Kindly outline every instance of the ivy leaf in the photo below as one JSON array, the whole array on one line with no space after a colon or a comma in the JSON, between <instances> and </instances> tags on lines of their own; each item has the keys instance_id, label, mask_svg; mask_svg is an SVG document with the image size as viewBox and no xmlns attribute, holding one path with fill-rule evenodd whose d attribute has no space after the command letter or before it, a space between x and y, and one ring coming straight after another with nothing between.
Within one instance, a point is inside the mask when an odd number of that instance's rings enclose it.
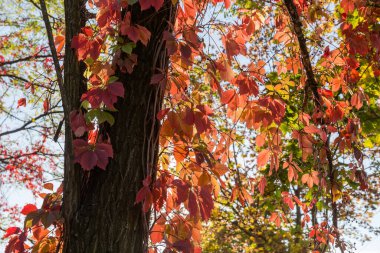
<instances>
[{"instance_id":1,"label":"ivy leaf","mask_svg":"<svg viewBox=\"0 0 380 253\"><path fill-rule=\"evenodd\" d=\"M122 83L120 82L116 82L109 84L104 87L96 86L90 89L87 93L83 94L81 99L82 101L87 100L88 100L92 107L93 108L100 108L100 107L102 103L108 108L112 110L115 110L114 105L117 101L117 97L124 97L124 87Z\"/></svg>"},{"instance_id":2,"label":"ivy leaf","mask_svg":"<svg viewBox=\"0 0 380 253\"><path fill-rule=\"evenodd\" d=\"M154 7L157 12L162 6L164 2L164 0L139 0L142 12L144 10L150 9L148 8L153 7Z\"/></svg>"},{"instance_id":3,"label":"ivy leaf","mask_svg":"<svg viewBox=\"0 0 380 253\"><path fill-rule=\"evenodd\" d=\"M266 177L262 177L259 182L258 184L258 188L261 195L265 194L264 193L264 192L267 182L265 178Z\"/></svg>"},{"instance_id":4,"label":"ivy leaf","mask_svg":"<svg viewBox=\"0 0 380 253\"><path fill-rule=\"evenodd\" d=\"M202 186L199 195L199 206L202 219L206 221L210 218L211 214L211 212L214 206L214 202L212 198L212 186L208 185L208 186Z\"/></svg>"},{"instance_id":5,"label":"ivy leaf","mask_svg":"<svg viewBox=\"0 0 380 253\"><path fill-rule=\"evenodd\" d=\"M75 158L74 161L80 164L84 170L91 170L96 166L104 170L108 164L109 158L113 158L113 150L111 145L106 143L98 143L90 145L88 142L82 139L76 139L73 141L74 149L74 154Z\"/></svg>"},{"instance_id":6,"label":"ivy leaf","mask_svg":"<svg viewBox=\"0 0 380 253\"><path fill-rule=\"evenodd\" d=\"M122 51L128 54L131 54L136 45L133 43L129 43L125 44L121 47Z\"/></svg>"},{"instance_id":7,"label":"ivy leaf","mask_svg":"<svg viewBox=\"0 0 380 253\"><path fill-rule=\"evenodd\" d=\"M266 149L264 150L262 150L259 154L257 160L257 167L262 167L268 163L270 156L270 150Z\"/></svg>"},{"instance_id":8,"label":"ivy leaf","mask_svg":"<svg viewBox=\"0 0 380 253\"><path fill-rule=\"evenodd\" d=\"M17 234L21 232L21 229L18 227L9 227L5 232L4 236L2 237L3 239L15 234Z\"/></svg>"},{"instance_id":9,"label":"ivy leaf","mask_svg":"<svg viewBox=\"0 0 380 253\"><path fill-rule=\"evenodd\" d=\"M236 93L235 90L231 89L232 90L228 90L222 93L221 98L221 103L223 104L227 104L231 102L231 101L234 97Z\"/></svg>"},{"instance_id":10,"label":"ivy leaf","mask_svg":"<svg viewBox=\"0 0 380 253\"><path fill-rule=\"evenodd\" d=\"M198 205L197 198L194 192L192 191L190 191L189 194L188 205L189 213L191 217L196 217L198 212Z\"/></svg>"},{"instance_id":11,"label":"ivy leaf","mask_svg":"<svg viewBox=\"0 0 380 253\"><path fill-rule=\"evenodd\" d=\"M80 137L84 135L84 133L88 131L93 129L93 128L92 124L87 124L87 123L84 116L80 111L75 110L71 112L70 113L70 125L74 134L76 137Z\"/></svg>"},{"instance_id":12,"label":"ivy leaf","mask_svg":"<svg viewBox=\"0 0 380 253\"><path fill-rule=\"evenodd\" d=\"M162 215L155 223L152 229L150 236L151 242L154 244L161 242L164 238L165 226L165 219Z\"/></svg>"},{"instance_id":13,"label":"ivy leaf","mask_svg":"<svg viewBox=\"0 0 380 253\"><path fill-rule=\"evenodd\" d=\"M88 58L89 56L92 60L96 60L99 57L100 53L101 47L103 43L102 39L99 37L92 38L92 36L93 32L91 28L87 27L86 27L82 29L82 33L80 33L77 35L73 37L71 47L77 50L78 61L79 60L84 60Z\"/></svg>"},{"instance_id":14,"label":"ivy leaf","mask_svg":"<svg viewBox=\"0 0 380 253\"><path fill-rule=\"evenodd\" d=\"M33 204L28 204L24 206L21 212L24 215L28 215L30 213L38 210L36 206Z\"/></svg>"}]
</instances>

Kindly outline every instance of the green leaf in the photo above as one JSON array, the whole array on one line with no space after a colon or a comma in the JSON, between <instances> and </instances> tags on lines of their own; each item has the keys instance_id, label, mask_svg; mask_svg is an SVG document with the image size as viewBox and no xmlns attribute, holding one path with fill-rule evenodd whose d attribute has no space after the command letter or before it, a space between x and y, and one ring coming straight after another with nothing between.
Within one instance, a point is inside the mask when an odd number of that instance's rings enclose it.
<instances>
[{"instance_id":1,"label":"green leaf","mask_svg":"<svg viewBox=\"0 0 380 253\"><path fill-rule=\"evenodd\" d=\"M86 113L85 116L86 121L94 121L95 117L96 118L99 124L103 123L107 121L111 126L113 125L115 121L113 116L109 113L108 112L97 109L95 109Z\"/></svg>"},{"instance_id":2,"label":"green leaf","mask_svg":"<svg viewBox=\"0 0 380 253\"><path fill-rule=\"evenodd\" d=\"M122 51L128 54L131 54L133 49L134 49L136 45L133 43L131 42L126 44L121 47Z\"/></svg>"},{"instance_id":3,"label":"green leaf","mask_svg":"<svg viewBox=\"0 0 380 253\"><path fill-rule=\"evenodd\" d=\"M316 206L319 212L320 211L323 209L323 205L324 206L322 201L318 201L316 204Z\"/></svg>"},{"instance_id":4,"label":"green leaf","mask_svg":"<svg viewBox=\"0 0 380 253\"><path fill-rule=\"evenodd\" d=\"M90 103L86 100L85 100L81 103L80 107L86 109L87 111L90 107Z\"/></svg>"},{"instance_id":5,"label":"green leaf","mask_svg":"<svg viewBox=\"0 0 380 253\"><path fill-rule=\"evenodd\" d=\"M112 83L118 80L120 78L116 76L111 76L109 79L108 83Z\"/></svg>"},{"instance_id":6,"label":"green leaf","mask_svg":"<svg viewBox=\"0 0 380 253\"><path fill-rule=\"evenodd\" d=\"M106 121L112 126L115 122L115 119L114 118L110 113L103 111L101 115L102 116L97 119L99 119L99 123L102 123Z\"/></svg>"}]
</instances>

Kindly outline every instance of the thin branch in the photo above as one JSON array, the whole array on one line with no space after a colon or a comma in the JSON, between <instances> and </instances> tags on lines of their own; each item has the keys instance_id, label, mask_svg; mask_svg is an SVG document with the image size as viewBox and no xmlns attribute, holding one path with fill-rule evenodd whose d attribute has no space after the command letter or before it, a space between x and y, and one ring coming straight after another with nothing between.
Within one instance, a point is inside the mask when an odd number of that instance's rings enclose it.
<instances>
[{"instance_id":1,"label":"thin branch","mask_svg":"<svg viewBox=\"0 0 380 253\"><path fill-rule=\"evenodd\" d=\"M293 28L298 40L301 53L301 60L306 73L307 79L305 89L305 93L306 95L311 88L314 97L313 99L316 106L320 108L322 104L322 100L318 92L318 84L315 77L311 63L309 52L306 44L306 40L302 28L302 24L295 5L294 6L293 0L284 0L285 5L288 11L291 18L293 24ZM307 100L307 95L305 97L305 103Z\"/></svg>"},{"instance_id":2,"label":"thin branch","mask_svg":"<svg viewBox=\"0 0 380 253\"><path fill-rule=\"evenodd\" d=\"M49 45L51 51L55 69L56 71L57 79L58 83L62 96L63 104L65 104L65 97L63 94L63 77L59 61L57 52L55 46L54 41L51 24L50 23L48 14L46 6L45 0L40 0L41 9L48 37Z\"/></svg>"},{"instance_id":3,"label":"thin branch","mask_svg":"<svg viewBox=\"0 0 380 253\"><path fill-rule=\"evenodd\" d=\"M63 113L63 111L50 111L52 112L47 112L40 115L35 118L32 119L24 123L21 127L8 131L0 133L0 137L3 136L15 133L19 131L26 130L29 125L33 123L37 120L51 114L54 114Z\"/></svg>"},{"instance_id":4,"label":"thin branch","mask_svg":"<svg viewBox=\"0 0 380 253\"><path fill-rule=\"evenodd\" d=\"M13 60L9 61L0 62L0 67L7 65L9 65L25 61L27 61L40 58L49 58L53 56L51 55L33 55L26 57Z\"/></svg>"}]
</instances>

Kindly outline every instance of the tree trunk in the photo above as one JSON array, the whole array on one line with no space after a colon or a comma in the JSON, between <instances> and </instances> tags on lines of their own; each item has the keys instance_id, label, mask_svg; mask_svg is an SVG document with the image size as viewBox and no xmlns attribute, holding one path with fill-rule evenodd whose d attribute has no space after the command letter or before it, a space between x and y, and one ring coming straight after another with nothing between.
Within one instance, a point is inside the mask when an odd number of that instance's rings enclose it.
<instances>
[{"instance_id":1,"label":"tree trunk","mask_svg":"<svg viewBox=\"0 0 380 253\"><path fill-rule=\"evenodd\" d=\"M150 175L154 178L157 164L159 125L156 115L161 108L163 100L164 87L150 84L151 78L156 68L167 70L168 60L162 38L163 31L169 30L169 23L173 22L175 15L175 7L170 0L165 0L164 6L157 13L152 9L142 12L138 4L132 5L132 23L145 26L152 34L148 45L144 46L139 42L133 52L138 56L138 62L131 75L117 71L120 81L124 84L125 92L125 99L120 99L116 105L117 112L113 113L115 124L107 129L114 152L114 157L104 171L97 168L87 173L73 164L72 145L72 133L67 123L66 128L65 167L63 211L65 222L65 229L64 252L73 252L78 253L89 252L100 253L104 252L127 253L147 252L149 227L149 214L143 213L141 205L135 205L135 198L137 193L142 186L143 179ZM65 65L65 90L70 101L66 113L79 107L79 99L82 89L81 68L73 57L73 53L68 44L66 48ZM70 41L72 36L79 32L79 21L84 19L78 13L80 7L76 0L65 0L66 28L66 41ZM70 90L77 89L76 93Z\"/></svg>"}]
</instances>

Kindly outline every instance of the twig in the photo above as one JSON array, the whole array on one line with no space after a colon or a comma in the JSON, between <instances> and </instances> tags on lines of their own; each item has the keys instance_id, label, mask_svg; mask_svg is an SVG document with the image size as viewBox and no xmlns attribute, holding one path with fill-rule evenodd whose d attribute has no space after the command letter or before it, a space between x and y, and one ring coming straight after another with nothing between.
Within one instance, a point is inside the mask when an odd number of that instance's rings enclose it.
<instances>
[{"instance_id":1,"label":"twig","mask_svg":"<svg viewBox=\"0 0 380 253\"><path fill-rule=\"evenodd\" d=\"M49 17L46 6L45 0L40 0L41 9L43 18L45 24L46 30L48 37L49 45L53 60L56 73L57 77L58 84L62 95L62 100L63 104L66 104L66 100L64 95L63 97L63 77L59 61L57 52L55 46L54 41L51 24L50 25Z\"/></svg>"}]
</instances>

